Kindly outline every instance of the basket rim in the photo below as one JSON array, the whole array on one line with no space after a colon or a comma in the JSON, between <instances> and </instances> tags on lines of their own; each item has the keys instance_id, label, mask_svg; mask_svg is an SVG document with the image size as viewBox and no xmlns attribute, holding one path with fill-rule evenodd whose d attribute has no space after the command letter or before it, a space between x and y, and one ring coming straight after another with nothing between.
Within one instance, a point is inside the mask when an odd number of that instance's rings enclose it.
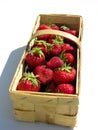
<instances>
[{"instance_id":1,"label":"basket rim","mask_svg":"<svg viewBox=\"0 0 98 130\"><path fill-rule=\"evenodd\" d=\"M31 95L37 95L44 96L42 95L47 96L56 96L69 97L78 97L80 95L78 94L66 94L60 93L56 93L42 92L38 92L28 91L14 90L13 91L10 87L9 92L11 93L22 94L27 95L31 94L29 95L33 94Z\"/></svg>"}]
</instances>

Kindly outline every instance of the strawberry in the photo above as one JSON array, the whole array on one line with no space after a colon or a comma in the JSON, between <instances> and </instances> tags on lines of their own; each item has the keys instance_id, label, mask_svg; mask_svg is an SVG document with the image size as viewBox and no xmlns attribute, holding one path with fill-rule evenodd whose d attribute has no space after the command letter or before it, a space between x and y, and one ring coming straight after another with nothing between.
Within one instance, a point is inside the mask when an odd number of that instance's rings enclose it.
<instances>
[{"instance_id":1,"label":"strawberry","mask_svg":"<svg viewBox=\"0 0 98 130\"><path fill-rule=\"evenodd\" d=\"M50 38L48 39L48 43L55 44L57 44L62 45L64 42L64 37L56 35L54 38Z\"/></svg>"},{"instance_id":2,"label":"strawberry","mask_svg":"<svg viewBox=\"0 0 98 130\"><path fill-rule=\"evenodd\" d=\"M26 62L28 65L29 66L32 68L38 66L38 65L42 65L43 64L45 60L45 56L41 49L41 48L34 47L33 49L32 47L32 50L28 52L27 53L25 57Z\"/></svg>"},{"instance_id":3,"label":"strawberry","mask_svg":"<svg viewBox=\"0 0 98 130\"><path fill-rule=\"evenodd\" d=\"M77 36L77 31L73 29L68 28L66 25L64 25L60 27L60 30L71 34L75 36Z\"/></svg>"},{"instance_id":4,"label":"strawberry","mask_svg":"<svg viewBox=\"0 0 98 130\"><path fill-rule=\"evenodd\" d=\"M48 43L53 44L53 40L55 36L53 38L52 36L48 39ZM52 34L51 33L51 35L52 35Z\"/></svg>"},{"instance_id":5,"label":"strawberry","mask_svg":"<svg viewBox=\"0 0 98 130\"><path fill-rule=\"evenodd\" d=\"M70 53L65 53L64 55L67 62L71 64L75 63L74 62L74 56Z\"/></svg>"},{"instance_id":6,"label":"strawberry","mask_svg":"<svg viewBox=\"0 0 98 130\"><path fill-rule=\"evenodd\" d=\"M48 85L46 89L46 92L55 92L56 88L57 85L56 85L54 81L51 81Z\"/></svg>"},{"instance_id":7,"label":"strawberry","mask_svg":"<svg viewBox=\"0 0 98 130\"><path fill-rule=\"evenodd\" d=\"M78 34L76 30L74 29L72 29L68 27L65 25L64 25L60 27L60 30L66 32L75 36L78 36ZM73 41L67 38L64 38L64 41L69 43L73 43Z\"/></svg>"},{"instance_id":8,"label":"strawberry","mask_svg":"<svg viewBox=\"0 0 98 130\"><path fill-rule=\"evenodd\" d=\"M47 45L46 41L44 40L35 40L34 43L34 45L30 48L37 47L41 48L44 54L46 54L48 52Z\"/></svg>"},{"instance_id":9,"label":"strawberry","mask_svg":"<svg viewBox=\"0 0 98 130\"><path fill-rule=\"evenodd\" d=\"M48 25L45 24L41 24L38 28L37 30L40 30L51 29ZM41 40L45 40L50 36L48 34L43 34L45 35L41 35L37 37L37 38Z\"/></svg>"},{"instance_id":10,"label":"strawberry","mask_svg":"<svg viewBox=\"0 0 98 130\"><path fill-rule=\"evenodd\" d=\"M48 26L52 28L50 29L59 30L59 26L58 26L55 24L51 24Z\"/></svg>"},{"instance_id":11,"label":"strawberry","mask_svg":"<svg viewBox=\"0 0 98 130\"><path fill-rule=\"evenodd\" d=\"M71 84L59 84L55 90L56 93L60 93L69 94L74 94L75 92L75 87Z\"/></svg>"},{"instance_id":12,"label":"strawberry","mask_svg":"<svg viewBox=\"0 0 98 130\"><path fill-rule=\"evenodd\" d=\"M63 30L66 32L71 34L75 36L77 36L77 31L75 30L70 29L68 30Z\"/></svg>"},{"instance_id":13,"label":"strawberry","mask_svg":"<svg viewBox=\"0 0 98 130\"><path fill-rule=\"evenodd\" d=\"M39 75L39 77L38 78L41 83L45 85L50 82L53 78L53 71L50 69L45 67L47 66L44 65L40 65L42 66L37 66L34 70L34 74Z\"/></svg>"},{"instance_id":14,"label":"strawberry","mask_svg":"<svg viewBox=\"0 0 98 130\"><path fill-rule=\"evenodd\" d=\"M38 75L33 75L35 74L28 72L29 73L25 73L27 72L23 73L23 75L19 82L17 86L17 90L26 91L33 91L38 92L40 89L40 84L37 78L38 78Z\"/></svg>"},{"instance_id":15,"label":"strawberry","mask_svg":"<svg viewBox=\"0 0 98 130\"><path fill-rule=\"evenodd\" d=\"M74 58L73 54L69 53L67 53L64 51L60 54L60 58L65 62L69 64L73 65L75 59Z\"/></svg>"},{"instance_id":16,"label":"strawberry","mask_svg":"<svg viewBox=\"0 0 98 130\"><path fill-rule=\"evenodd\" d=\"M55 24L51 24L48 26L52 28L51 29L55 30L59 30L59 26L58 26ZM51 35L53 34L49 35L49 39L51 39L55 38L55 35Z\"/></svg>"},{"instance_id":17,"label":"strawberry","mask_svg":"<svg viewBox=\"0 0 98 130\"><path fill-rule=\"evenodd\" d=\"M62 50L60 45L58 44L54 44L52 48L50 53L51 53L52 56L58 56L61 52Z\"/></svg>"},{"instance_id":18,"label":"strawberry","mask_svg":"<svg viewBox=\"0 0 98 130\"><path fill-rule=\"evenodd\" d=\"M56 69L54 68L62 67L62 66L64 63L65 62L58 57L59 56L55 56L51 58L46 64L47 67L51 69Z\"/></svg>"},{"instance_id":19,"label":"strawberry","mask_svg":"<svg viewBox=\"0 0 98 130\"><path fill-rule=\"evenodd\" d=\"M54 80L56 84L69 83L71 83L75 80L76 76L76 69L71 67L72 66L69 66L65 64L60 68L58 68L58 69L54 71L53 77L53 81Z\"/></svg>"},{"instance_id":20,"label":"strawberry","mask_svg":"<svg viewBox=\"0 0 98 130\"><path fill-rule=\"evenodd\" d=\"M70 53L74 53L75 50L73 46L67 43L63 44L61 46L62 51L64 51Z\"/></svg>"},{"instance_id":21,"label":"strawberry","mask_svg":"<svg viewBox=\"0 0 98 130\"><path fill-rule=\"evenodd\" d=\"M56 39L49 39L50 41L47 42L50 43L50 45L48 49L48 51L52 56L58 56L61 52L63 50L61 49L61 45L60 45L63 41L57 41ZM51 41L52 40L52 41Z\"/></svg>"},{"instance_id":22,"label":"strawberry","mask_svg":"<svg viewBox=\"0 0 98 130\"><path fill-rule=\"evenodd\" d=\"M51 29L48 25L44 24L40 24L38 28L36 29L38 30Z\"/></svg>"}]
</instances>

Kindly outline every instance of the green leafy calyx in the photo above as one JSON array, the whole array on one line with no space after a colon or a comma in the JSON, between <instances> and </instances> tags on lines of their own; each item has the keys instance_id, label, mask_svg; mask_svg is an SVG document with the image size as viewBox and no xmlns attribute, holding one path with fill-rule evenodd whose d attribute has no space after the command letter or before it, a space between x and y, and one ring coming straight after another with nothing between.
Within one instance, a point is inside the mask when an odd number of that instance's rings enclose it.
<instances>
[{"instance_id":1,"label":"green leafy calyx","mask_svg":"<svg viewBox=\"0 0 98 130\"><path fill-rule=\"evenodd\" d=\"M69 61L67 60L69 59L65 56L66 52L67 51L62 51L60 55L59 54L60 59L61 59L65 62Z\"/></svg>"},{"instance_id":2,"label":"green leafy calyx","mask_svg":"<svg viewBox=\"0 0 98 130\"><path fill-rule=\"evenodd\" d=\"M42 45L47 46L47 44L45 40L37 40L37 38L34 42L35 45Z\"/></svg>"},{"instance_id":3,"label":"green leafy calyx","mask_svg":"<svg viewBox=\"0 0 98 130\"><path fill-rule=\"evenodd\" d=\"M61 67L57 69L60 70L67 70L65 71L70 72L72 68L69 64L68 66L66 63Z\"/></svg>"},{"instance_id":4,"label":"green leafy calyx","mask_svg":"<svg viewBox=\"0 0 98 130\"><path fill-rule=\"evenodd\" d=\"M33 82L31 83L35 86L37 86L39 82L37 78L38 77L40 77L38 75L34 75L33 72L29 73L31 72L26 73L28 72L24 72L22 80L29 81L29 80Z\"/></svg>"},{"instance_id":5,"label":"green leafy calyx","mask_svg":"<svg viewBox=\"0 0 98 130\"><path fill-rule=\"evenodd\" d=\"M55 43L60 45L64 44L63 38L60 36L56 35L55 38L54 40L53 38L53 42L55 45Z\"/></svg>"},{"instance_id":6,"label":"green leafy calyx","mask_svg":"<svg viewBox=\"0 0 98 130\"><path fill-rule=\"evenodd\" d=\"M36 47L32 48L33 49L29 52L32 54L38 55L40 57L44 56L44 53L43 53L41 48Z\"/></svg>"},{"instance_id":7,"label":"green leafy calyx","mask_svg":"<svg viewBox=\"0 0 98 130\"><path fill-rule=\"evenodd\" d=\"M64 25L60 27L61 29L65 30L69 30L69 28L65 25Z\"/></svg>"}]
</instances>

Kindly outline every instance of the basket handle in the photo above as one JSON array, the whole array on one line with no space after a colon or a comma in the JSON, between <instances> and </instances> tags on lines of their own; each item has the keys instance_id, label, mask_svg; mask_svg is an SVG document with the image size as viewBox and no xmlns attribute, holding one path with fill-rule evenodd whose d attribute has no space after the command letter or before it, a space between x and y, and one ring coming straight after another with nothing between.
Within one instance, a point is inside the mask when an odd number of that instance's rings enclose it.
<instances>
[{"instance_id":1,"label":"basket handle","mask_svg":"<svg viewBox=\"0 0 98 130\"><path fill-rule=\"evenodd\" d=\"M48 30L39 30L35 32L32 36L31 40L29 41L32 41L35 37L45 34L52 34L62 36L71 40L76 43L79 48L80 48L80 42L79 38L78 38L75 36L69 33L58 30L46 29Z\"/></svg>"}]
</instances>

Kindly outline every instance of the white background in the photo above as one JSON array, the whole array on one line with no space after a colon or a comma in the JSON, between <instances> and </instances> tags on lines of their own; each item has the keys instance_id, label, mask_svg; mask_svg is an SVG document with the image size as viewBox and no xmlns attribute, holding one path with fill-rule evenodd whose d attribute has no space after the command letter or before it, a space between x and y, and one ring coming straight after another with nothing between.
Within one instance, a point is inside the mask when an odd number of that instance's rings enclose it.
<instances>
[{"instance_id":1,"label":"white background","mask_svg":"<svg viewBox=\"0 0 98 130\"><path fill-rule=\"evenodd\" d=\"M84 26L83 38L82 43L82 57L81 84L80 103L78 116L77 125L74 129L75 130L90 130L95 129L97 130L98 126L97 122L98 122L98 83L97 85L98 79L98 74L97 76L98 70L98 57L97 59L98 53L98 18L98 0L43 0L0 0L0 76L1 74L0 81L0 130L17 130L15 129L24 130L33 130L31 129L37 130L41 129L46 130L46 129L53 130L73 130L70 128L46 124L42 123L35 124L31 123L28 123L16 122L13 117L11 104L8 90L14 73L18 63L21 55L26 45L29 38L35 21L38 14L49 14L53 13L64 14L78 14L83 16Z\"/></svg>"}]
</instances>

